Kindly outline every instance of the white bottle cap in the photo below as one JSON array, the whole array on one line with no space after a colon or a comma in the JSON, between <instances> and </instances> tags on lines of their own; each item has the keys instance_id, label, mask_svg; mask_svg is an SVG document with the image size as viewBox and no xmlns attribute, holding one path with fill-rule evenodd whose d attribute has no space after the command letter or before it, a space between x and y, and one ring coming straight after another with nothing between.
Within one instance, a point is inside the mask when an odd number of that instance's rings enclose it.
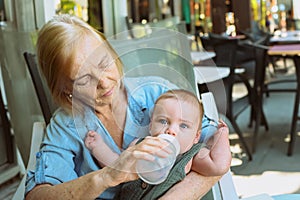
<instances>
[{"instance_id":1,"label":"white bottle cap","mask_svg":"<svg viewBox=\"0 0 300 200\"><path fill-rule=\"evenodd\" d=\"M180 150L180 145L178 141L174 136L167 134L160 134L158 137L168 140L169 142L173 144L176 150L176 156L179 154Z\"/></svg>"}]
</instances>

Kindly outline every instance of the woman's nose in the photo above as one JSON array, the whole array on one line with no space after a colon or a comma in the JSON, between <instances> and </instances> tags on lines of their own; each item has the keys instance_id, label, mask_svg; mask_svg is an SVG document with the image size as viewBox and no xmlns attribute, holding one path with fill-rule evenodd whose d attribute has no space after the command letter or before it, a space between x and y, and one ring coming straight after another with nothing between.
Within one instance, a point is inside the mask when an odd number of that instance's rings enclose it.
<instances>
[{"instance_id":1,"label":"woman's nose","mask_svg":"<svg viewBox=\"0 0 300 200\"><path fill-rule=\"evenodd\" d=\"M108 84L108 80L107 75L105 72L106 71L102 71L97 68L96 67L93 71L93 78L95 82L93 83L95 84L97 89L101 89L106 88Z\"/></svg>"},{"instance_id":2,"label":"woman's nose","mask_svg":"<svg viewBox=\"0 0 300 200\"><path fill-rule=\"evenodd\" d=\"M107 79L104 77L99 77L97 85L97 89L105 89L107 86Z\"/></svg>"}]
</instances>

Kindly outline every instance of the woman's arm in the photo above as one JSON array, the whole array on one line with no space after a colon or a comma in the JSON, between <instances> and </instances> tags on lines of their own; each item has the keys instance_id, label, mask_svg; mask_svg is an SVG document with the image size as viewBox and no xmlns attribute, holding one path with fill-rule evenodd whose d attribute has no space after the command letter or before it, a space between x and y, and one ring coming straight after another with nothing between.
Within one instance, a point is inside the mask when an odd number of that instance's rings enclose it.
<instances>
[{"instance_id":1,"label":"woman's arm","mask_svg":"<svg viewBox=\"0 0 300 200\"><path fill-rule=\"evenodd\" d=\"M222 176L209 177L203 176L195 172L191 171L185 178L184 180L178 183L170 189L169 190L166 194L159 199L162 200L172 200L176 199L187 200L198 200L204 196L213 186L221 177Z\"/></svg>"},{"instance_id":2,"label":"woman's arm","mask_svg":"<svg viewBox=\"0 0 300 200\"><path fill-rule=\"evenodd\" d=\"M101 170L98 170L85 175L71 181L52 186L53 185L46 184L38 185L26 195L26 200L32 200L53 199L57 200L62 199L62 200L69 199L95 199L105 190L110 187L112 187L124 182L137 179L137 176L134 172L133 166L137 157L138 159L140 154L138 148L133 147L122 153L112 166L102 168Z\"/></svg>"},{"instance_id":3,"label":"woman's arm","mask_svg":"<svg viewBox=\"0 0 300 200\"><path fill-rule=\"evenodd\" d=\"M111 185L112 187L113 183L110 182L113 180L110 176L110 170L112 169L106 168L101 169L103 170L96 171L69 182L64 183L60 184L54 186L47 184L38 185L26 195L26 200L41 200L46 199L50 200L76 199L95 199L105 190Z\"/></svg>"},{"instance_id":4,"label":"woman's arm","mask_svg":"<svg viewBox=\"0 0 300 200\"><path fill-rule=\"evenodd\" d=\"M157 156L163 157L167 156L167 152L158 151L167 145L167 142L157 137L147 137L140 143L136 145L131 146L121 154L117 160L110 166L104 167L103 169L95 171L80 177L71 181L52 186L53 185L47 184L41 184L34 187L26 196L26 200L32 200L53 199L57 200L62 199L62 200L69 199L94 199L98 197L103 191L110 187L118 185L121 183L134 180L138 178L137 174L135 172L135 164L137 159L143 159L153 161L154 159L153 152L156 152Z\"/></svg>"},{"instance_id":5,"label":"woman's arm","mask_svg":"<svg viewBox=\"0 0 300 200\"><path fill-rule=\"evenodd\" d=\"M38 185L26 195L26 200L41 200L46 199L50 200L53 199L57 200L74 199L94 199L98 197L105 190L110 187L115 186L123 182L137 179L137 174L133 173L131 168L133 161L134 163L132 153L127 152L122 154L112 167L105 167L102 169L88 174L71 181L52 186L53 185L46 184Z\"/></svg>"}]
</instances>

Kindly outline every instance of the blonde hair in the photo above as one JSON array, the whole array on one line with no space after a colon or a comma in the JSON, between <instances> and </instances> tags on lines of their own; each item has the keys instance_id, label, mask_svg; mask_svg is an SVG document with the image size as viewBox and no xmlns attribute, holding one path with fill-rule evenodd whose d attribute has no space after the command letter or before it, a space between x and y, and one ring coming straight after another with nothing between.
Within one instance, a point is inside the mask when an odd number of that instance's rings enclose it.
<instances>
[{"instance_id":1,"label":"blonde hair","mask_svg":"<svg viewBox=\"0 0 300 200\"><path fill-rule=\"evenodd\" d=\"M203 105L202 104L198 99L195 94L189 91L182 89L173 89L175 90L170 90L163 94L156 100L155 105L159 103L159 101L166 99L175 99L179 101L190 103L190 104L195 106L195 112L197 112L198 110L199 116L199 123L198 130L201 130L202 124L202 120L204 113ZM155 111L155 108L154 109Z\"/></svg>"},{"instance_id":2,"label":"blonde hair","mask_svg":"<svg viewBox=\"0 0 300 200\"><path fill-rule=\"evenodd\" d=\"M38 34L37 47L37 56L40 69L46 80L49 88L53 97L54 101L64 108L71 109L72 105L71 101L67 97L66 91L73 91L73 84L70 78L72 67L74 63L76 52L79 51L78 46L85 37L94 37L101 41L107 41L105 36L85 22L74 16L65 14L56 16L42 27ZM115 51L108 42L105 43L111 51L119 70L120 74L123 74L123 66Z\"/></svg>"}]
</instances>

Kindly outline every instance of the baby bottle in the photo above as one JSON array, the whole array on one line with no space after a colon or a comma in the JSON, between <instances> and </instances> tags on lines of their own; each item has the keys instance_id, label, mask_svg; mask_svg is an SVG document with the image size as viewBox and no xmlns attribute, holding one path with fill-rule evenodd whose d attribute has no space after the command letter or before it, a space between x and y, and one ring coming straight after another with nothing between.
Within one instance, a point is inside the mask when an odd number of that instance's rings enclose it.
<instances>
[{"instance_id":1,"label":"baby bottle","mask_svg":"<svg viewBox=\"0 0 300 200\"><path fill-rule=\"evenodd\" d=\"M180 147L179 143L175 137L167 134L162 134L157 137L159 137L165 139L169 144L164 148L168 148L173 152L169 154L168 155L168 156L164 158L153 155L155 156L155 160L151 161L141 159L137 161L136 168L138 174L141 179L147 183L148 183L153 185L162 183L167 177L169 173L170 170L174 164L176 159L176 157L179 153L180 149Z\"/></svg>"}]
</instances>

